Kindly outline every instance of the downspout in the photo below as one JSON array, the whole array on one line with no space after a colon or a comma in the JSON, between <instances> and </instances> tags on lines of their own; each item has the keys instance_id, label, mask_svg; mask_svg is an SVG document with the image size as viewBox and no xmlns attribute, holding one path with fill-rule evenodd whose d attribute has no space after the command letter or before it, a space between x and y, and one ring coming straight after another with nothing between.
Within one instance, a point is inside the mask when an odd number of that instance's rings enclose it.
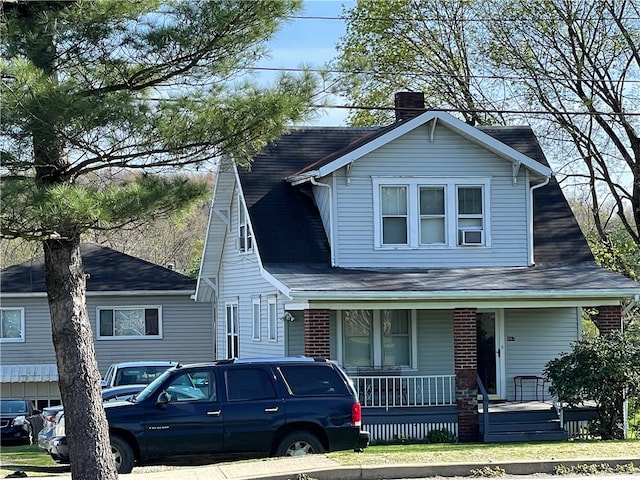
<instances>
[{"instance_id":1,"label":"downspout","mask_svg":"<svg viewBox=\"0 0 640 480\"><path fill-rule=\"evenodd\" d=\"M533 194L536 189L546 186L550 181L551 177L547 177L544 182L534 185L530 189L530 205L529 232L529 250L530 254L529 261L530 265L535 265L534 250L534 201Z\"/></svg>"},{"instance_id":2,"label":"downspout","mask_svg":"<svg viewBox=\"0 0 640 480\"><path fill-rule=\"evenodd\" d=\"M315 186L324 187L328 189L329 193L329 242L330 252L331 266L334 267L336 266L335 262L334 249L334 236L333 213L333 208L332 187L328 184L323 183L319 182L312 176L310 179L311 184Z\"/></svg>"}]
</instances>

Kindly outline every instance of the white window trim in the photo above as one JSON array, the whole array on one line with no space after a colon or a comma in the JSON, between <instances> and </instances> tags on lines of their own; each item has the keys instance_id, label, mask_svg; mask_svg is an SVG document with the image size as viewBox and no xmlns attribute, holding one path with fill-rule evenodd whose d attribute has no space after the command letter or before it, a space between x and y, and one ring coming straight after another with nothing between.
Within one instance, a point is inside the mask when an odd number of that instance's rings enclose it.
<instances>
[{"instance_id":1,"label":"white window trim","mask_svg":"<svg viewBox=\"0 0 640 480\"><path fill-rule=\"evenodd\" d=\"M262 326L261 317L261 297L253 297L252 300L252 340L258 342L261 340L261 330ZM257 308L257 319L256 316L256 306Z\"/></svg>"},{"instance_id":2,"label":"white window trim","mask_svg":"<svg viewBox=\"0 0 640 480\"><path fill-rule=\"evenodd\" d=\"M380 309L354 308L357 310L373 310L372 326L373 359L373 366L382 366L382 337L380 317ZM410 360L411 364L407 368L410 370L417 370L418 366L417 343L417 311L414 309L402 309L410 311L410 341L411 345ZM344 365L344 350L343 319L343 310L336 310L337 344L337 359L339 364Z\"/></svg>"},{"instance_id":3,"label":"white window trim","mask_svg":"<svg viewBox=\"0 0 640 480\"><path fill-rule=\"evenodd\" d=\"M95 321L96 329L96 339L103 341L135 340L157 340L163 338L163 314L161 305L136 305L134 306L100 306L96 307L96 317ZM114 335L110 336L102 336L100 333L100 310L145 310L148 309L158 309L158 335L138 335L118 336Z\"/></svg>"},{"instance_id":4,"label":"white window trim","mask_svg":"<svg viewBox=\"0 0 640 480\"><path fill-rule=\"evenodd\" d=\"M228 358L232 358L236 356L239 352L240 347L239 328L239 302L236 298L234 300L225 302L224 319L224 350ZM238 351L232 352L228 352L229 337L238 337ZM231 332L228 331L229 321L227 314L229 306L232 310L232 315L235 310L235 317L237 320L237 325L233 322L230 324L232 325ZM234 331L236 326L237 326L238 331ZM228 355L231 353L235 354L232 356ZM235 345L235 342L232 343Z\"/></svg>"},{"instance_id":5,"label":"white window trim","mask_svg":"<svg viewBox=\"0 0 640 480\"><path fill-rule=\"evenodd\" d=\"M25 328L25 309L22 307L2 307L0 310L3 311L20 311L20 337L8 338L0 337L0 343L22 343L26 341Z\"/></svg>"},{"instance_id":6,"label":"white window trim","mask_svg":"<svg viewBox=\"0 0 640 480\"><path fill-rule=\"evenodd\" d=\"M457 192L458 187L483 187L483 244L474 246L473 248L491 247L490 192L491 179L486 177L455 177L451 178L423 177L372 177L373 193L374 237L374 249L381 250L457 248L470 248L457 244L458 235ZM407 244L400 244L386 245L382 243L381 186L407 186L408 192L408 221ZM420 244L419 186L443 186L445 190L445 244Z\"/></svg>"},{"instance_id":7,"label":"white window trim","mask_svg":"<svg viewBox=\"0 0 640 480\"><path fill-rule=\"evenodd\" d=\"M239 252L244 254L252 252L253 248L253 237L249 220L248 212L247 212L243 201L241 195L238 195L237 199L238 213L237 217L238 219L237 233L238 249ZM242 229L244 225L244 234ZM244 248L241 246L244 245Z\"/></svg>"},{"instance_id":8,"label":"white window trim","mask_svg":"<svg viewBox=\"0 0 640 480\"><path fill-rule=\"evenodd\" d=\"M268 340L271 342L278 342L277 314L277 303L275 297L269 297L267 301L267 320Z\"/></svg>"}]
</instances>

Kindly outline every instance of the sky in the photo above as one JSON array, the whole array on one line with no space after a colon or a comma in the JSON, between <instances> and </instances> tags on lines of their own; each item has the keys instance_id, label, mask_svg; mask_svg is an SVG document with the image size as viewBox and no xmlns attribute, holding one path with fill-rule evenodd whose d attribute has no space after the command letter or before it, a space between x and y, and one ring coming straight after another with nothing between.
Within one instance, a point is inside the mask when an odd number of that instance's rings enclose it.
<instances>
[{"instance_id":1,"label":"sky","mask_svg":"<svg viewBox=\"0 0 640 480\"><path fill-rule=\"evenodd\" d=\"M269 59L260 62L259 67L278 68L298 68L305 66L312 68L322 68L328 62L336 57L336 45L345 32L345 23L341 20L317 19L309 19L301 18L288 21L271 42L267 44L271 54ZM312 17L337 17L342 15L343 7L355 7L355 1L339 0L304 0L303 9L297 16ZM346 109L322 109L318 118L310 124L327 126L344 125L347 114ZM267 81L276 77L274 72L261 72L258 77ZM342 99L333 99L336 104L344 104Z\"/></svg>"}]
</instances>

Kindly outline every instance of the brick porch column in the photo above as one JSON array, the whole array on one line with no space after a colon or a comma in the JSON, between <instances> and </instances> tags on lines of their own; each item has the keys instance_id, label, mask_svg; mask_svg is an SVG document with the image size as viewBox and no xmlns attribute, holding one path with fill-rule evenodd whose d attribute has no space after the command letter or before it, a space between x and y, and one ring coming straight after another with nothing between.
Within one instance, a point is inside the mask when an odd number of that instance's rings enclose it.
<instances>
[{"instance_id":1,"label":"brick porch column","mask_svg":"<svg viewBox=\"0 0 640 480\"><path fill-rule=\"evenodd\" d=\"M330 324L329 326L330 311L325 309L308 309L304 311L304 350L305 356L316 357L330 358Z\"/></svg>"},{"instance_id":2,"label":"brick porch column","mask_svg":"<svg viewBox=\"0 0 640 480\"><path fill-rule=\"evenodd\" d=\"M599 330L600 335L603 335L612 331L622 329L622 309L621 305L608 305L598 307L598 313L595 317L594 320Z\"/></svg>"},{"instance_id":3,"label":"brick porch column","mask_svg":"<svg viewBox=\"0 0 640 480\"><path fill-rule=\"evenodd\" d=\"M478 406L477 397L478 391L476 379L477 375L477 341L476 308L456 308L453 313L454 329L454 362L456 378L456 392L458 415L458 437L460 442L472 442L477 441L479 436L478 417Z\"/></svg>"}]
</instances>

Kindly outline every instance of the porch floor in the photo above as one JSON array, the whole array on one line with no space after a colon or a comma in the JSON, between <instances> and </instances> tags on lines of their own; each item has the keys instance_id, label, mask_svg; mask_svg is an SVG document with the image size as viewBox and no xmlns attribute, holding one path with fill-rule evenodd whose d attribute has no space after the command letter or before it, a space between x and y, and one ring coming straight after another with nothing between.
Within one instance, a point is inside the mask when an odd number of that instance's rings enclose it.
<instances>
[{"instance_id":1,"label":"porch floor","mask_svg":"<svg viewBox=\"0 0 640 480\"><path fill-rule=\"evenodd\" d=\"M493 401L489 403L489 411L493 413L525 412L540 411L547 411L555 408L550 400L545 402L537 401L526 401L522 402L510 401ZM478 400L478 412L483 414L483 406L482 401Z\"/></svg>"}]
</instances>

